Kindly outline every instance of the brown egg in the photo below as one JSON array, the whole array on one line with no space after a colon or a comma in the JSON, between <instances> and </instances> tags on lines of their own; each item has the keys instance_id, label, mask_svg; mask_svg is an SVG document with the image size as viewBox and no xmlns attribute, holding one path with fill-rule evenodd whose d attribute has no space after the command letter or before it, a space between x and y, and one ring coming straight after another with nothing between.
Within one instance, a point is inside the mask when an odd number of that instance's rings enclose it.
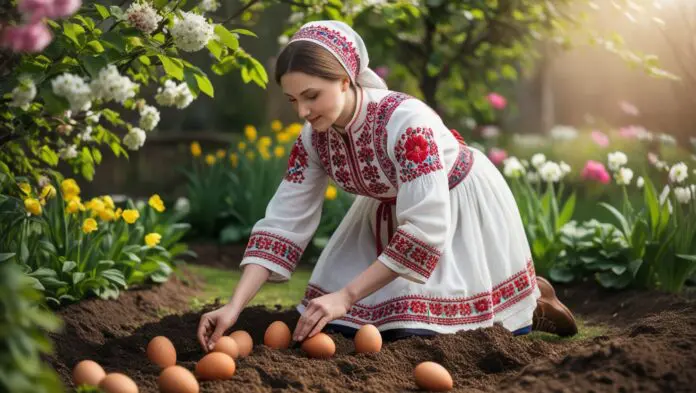
<instances>
[{"instance_id":1,"label":"brown egg","mask_svg":"<svg viewBox=\"0 0 696 393\"><path fill-rule=\"evenodd\" d=\"M334 341L327 334L320 332L314 336L305 340L301 345L301 349L313 358L328 358L334 355L336 348Z\"/></svg>"},{"instance_id":2,"label":"brown egg","mask_svg":"<svg viewBox=\"0 0 696 393\"><path fill-rule=\"evenodd\" d=\"M269 325L269 326L265 332L264 339L264 344L270 348L279 349L286 349L289 347L291 340L291 332L288 326L284 322L280 321L276 321Z\"/></svg>"},{"instance_id":3,"label":"brown egg","mask_svg":"<svg viewBox=\"0 0 696 393\"><path fill-rule=\"evenodd\" d=\"M157 365L163 368L175 365L177 358L176 351L171 341L167 337L161 336L157 336L150 341L147 348L147 355L150 360Z\"/></svg>"},{"instance_id":4,"label":"brown egg","mask_svg":"<svg viewBox=\"0 0 696 393\"><path fill-rule=\"evenodd\" d=\"M251 352L253 348L253 340L249 333L243 330L239 330L234 332L230 334L230 337L234 339L238 346L239 350L239 356L244 357L248 356Z\"/></svg>"},{"instance_id":5,"label":"brown egg","mask_svg":"<svg viewBox=\"0 0 696 393\"><path fill-rule=\"evenodd\" d=\"M356 353L369 353L380 352L383 343L381 334L375 326L370 324L366 324L359 329L354 338L355 350Z\"/></svg>"},{"instance_id":6,"label":"brown egg","mask_svg":"<svg viewBox=\"0 0 696 393\"><path fill-rule=\"evenodd\" d=\"M198 382L193 374L187 369L181 366L175 365L166 368L162 371L158 379L158 384L162 393L198 393L200 389Z\"/></svg>"},{"instance_id":7,"label":"brown egg","mask_svg":"<svg viewBox=\"0 0 696 393\"><path fill-rule=\"evenodd\" d=\"M236 370L236 365L234 360L227 354L220 352L211 352L203 357L196 365L196 374L200 380L224 380L232 378Z\"/></svg>"},{"instance_id":8,"label":"brown egg","mask_svg":"<svg viewBox=\"0 0 696 393\"><path fill-rule=\"evenodd\" d=\"M84 384L95 386L98 386L99 382L104 378L106 374L102 367L97 363L91 360L83 360L76 365L73 370L73 380L75 387Z\"/></svg>"},{"instance_id":9,"label":"brown egg","mask_svg":"<svg viewBox=\"0 0 696 393\"><path fill-rule=\"evenodd\" d=\"M119 373L111 373L106 375L99 384L98 387L106 393L138 393L139 389L133 380L129 377L123 374Z\"/></svg>"},{"instance_id":10,"label":"brown egg","mask_svg":"<svg viewBox=\"0 0 696 393\"><path fill-rule=\"evenodd\" d=\"M221 352L225 353L234 359L239 358L239 349L237 344L235 340L228 336L222 336L216 343L213 351L217 352Z\"/></svg>"},{"instance_id":11,"label":"brown egg","mask_svg":"<svg viewBox=\"0 0 696 393\"><path fill-rule=\"evenodd\" d=\"M415 367L414 374L416 384L422 389L431 391L442 392L451 390L453 387L453 381L451 375L444 367L437 363L433 362L422 362Z\"/></svg>"}]
</instances>

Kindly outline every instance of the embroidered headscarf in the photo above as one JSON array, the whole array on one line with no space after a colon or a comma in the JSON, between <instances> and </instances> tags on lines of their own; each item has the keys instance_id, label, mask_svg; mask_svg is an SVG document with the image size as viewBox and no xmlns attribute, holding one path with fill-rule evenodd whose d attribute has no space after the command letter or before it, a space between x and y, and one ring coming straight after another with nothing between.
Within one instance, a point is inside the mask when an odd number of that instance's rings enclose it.
<instances>
[{"instance_id":1,"label":"embroidered headscarf","mask_svg":"<svg viewBox=\"0 0 696 393\"><path fill-rule=\"evenodd\" d=\"M368 67L369 59L366 47L360 35L344 22L336 21L315 21L303 25L293 36L289 41L289 44L296 41L309 41L320 45L334 55L347 72L353 83L363 87L382 89L387 89L386 83L372 70Z\"/></svg>"}]
</instances>

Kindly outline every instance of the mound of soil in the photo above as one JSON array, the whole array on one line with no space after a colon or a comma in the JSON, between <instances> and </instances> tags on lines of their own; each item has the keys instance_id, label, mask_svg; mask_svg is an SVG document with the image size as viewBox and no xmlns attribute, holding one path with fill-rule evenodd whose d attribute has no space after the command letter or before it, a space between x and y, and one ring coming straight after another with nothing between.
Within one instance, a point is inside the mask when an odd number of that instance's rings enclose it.
<instances>
[{"instance_id":1,"label":"mound of soil","mask_svg":"<svg viewBox=\"0 0 696 393\"><path fill-rule=\"evenodd\" d=\"M244 311L234 329L248 330L256 344L251 356L237 361L237 374L229 381L201 382L201 392L418 392L412 376L414 365L430 359L441 364L452 373L456 392L580 392L633 392L692 391L696 385L696 304L672 295L664 295L663 311L638 318L612 329L610 335L584 340L543 341L537 338L514 337L502 327L495 327L430 338L410 338L384 344L381 354L353 354L353 341L337 334L331 334L337 346L337 354L329 360L308 359L297 346L286 350L271 350L261 344L265 328L274 320L284 320L292 329L299 316L296 311L254 307ZM66 320L66 332L56 336L56 356L50 359L68 387L72 386L70 372L75 363L84 359L92 359L101 364L107 372L116 371L125 373L134 379L142 392L158 392L157 380L160 370L148 361L145 350L150 338L159 335L169 336L177 350L179 364L193 371L203 353L196 339L196 332L201 313L217 307L213 304L201 312L186 312L186 292L195 290L180 281L174 280L158 288L152 288L149 293L127 293L115 301L94 300L67 307L58 313ZM592 306L601 311L605 301L578 290L579 298L564 298L567 304L582 304L583 317L592 318ZM178 304L183 312L158 319L151 311L160 306L175 308ZM638 315L639 294L631 294L631 315ZM558 290L560 296L573 292L572 286ZM641 292L645 300L655 298L655 293ZM607 318L608 312L602 311L597 320ZM618 302L620 294L609 301Z\"/></svg>"}]
</instances>

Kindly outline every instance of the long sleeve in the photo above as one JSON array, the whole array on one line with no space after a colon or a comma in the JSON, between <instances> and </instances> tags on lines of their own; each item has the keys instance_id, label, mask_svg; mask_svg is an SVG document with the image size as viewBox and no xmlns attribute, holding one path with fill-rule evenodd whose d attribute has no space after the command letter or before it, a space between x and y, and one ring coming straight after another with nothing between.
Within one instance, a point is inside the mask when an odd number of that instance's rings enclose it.
<instances>
[{"instance_id":1,"label":"long sleeve","mask_svg":"<svg viewBox=\"0 0 696 393\"><path fill-rule=\"evenodd\" d=\"M266 209L265 216L254 225L243 259L240 266L252 263L260 265L271 271L270 281L280 282L288 280L295 269L305 249L315 232L320 222L324 194L328 184L328 178L311 145L311 128L305 127L292 148L288 162L288 168L285 176Z\"/></svg>"},{"instance_id":2,"label":"long sleeve","mask_svg":"<svg viewBox=\"0 0 696 393\"><path fill-rule=\"evenodd\" d=\"M396 204L396 212L397 228L389 243L377 258L383 263L406 279L419 283L425 283L428 279L439 261L448 235L449 225L450 203L448 179L442 152L437 142L438 136L444 126L437 116L417 106L404 116L390 121L390 127L396 127L390 152L397 171L398 190Z\"/></svg>"}]
</instances>

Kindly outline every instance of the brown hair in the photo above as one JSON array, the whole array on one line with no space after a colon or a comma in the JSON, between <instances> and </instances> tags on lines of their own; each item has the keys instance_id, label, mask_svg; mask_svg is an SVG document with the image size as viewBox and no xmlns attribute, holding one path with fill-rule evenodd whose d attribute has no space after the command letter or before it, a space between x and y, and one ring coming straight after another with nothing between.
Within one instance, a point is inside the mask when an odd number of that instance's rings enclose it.
<instances>
[{"instance_id":1,"label":"brown hair","mask_svg":"<svg viewBox=\"0 0 696 393\"><path fill-rule=\"evenodd\" d=\"M347 73L341 64L333 54L319 45L308 41L295 41L287 46L281 53L276 62L275 73L275 77L276 83L280 84L280 80L283 75L290 72L300 72L330 80L338 80L349 77Z\"/></svg>"}]
</instances>

